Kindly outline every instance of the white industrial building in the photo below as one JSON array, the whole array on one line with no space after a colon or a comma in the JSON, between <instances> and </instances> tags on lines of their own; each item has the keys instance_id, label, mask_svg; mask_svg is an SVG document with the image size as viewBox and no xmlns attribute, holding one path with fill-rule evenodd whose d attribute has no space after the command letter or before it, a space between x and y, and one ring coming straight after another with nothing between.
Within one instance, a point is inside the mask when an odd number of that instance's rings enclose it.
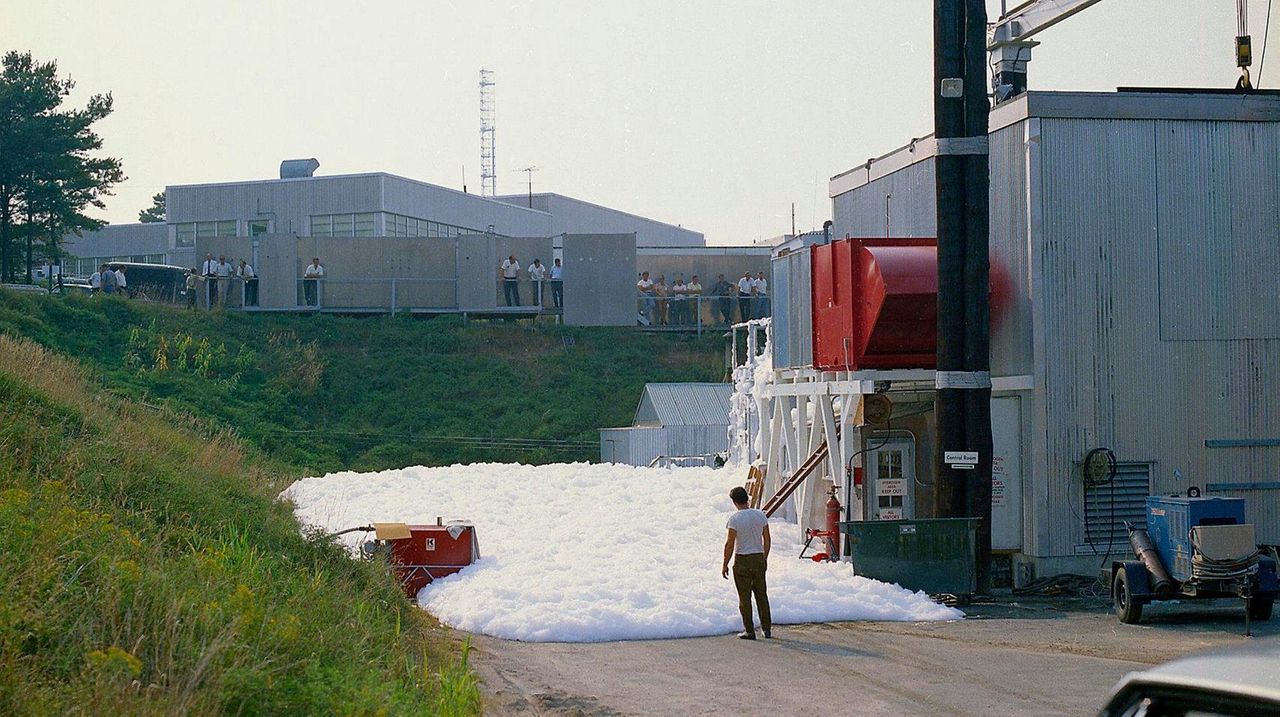
<instances>
[{"instance_id":1,"label":"white industrial building","mask_svg":"<svg viewBox=\"0 0 1280 717\"><path fill-rule=\"evenodd\" d=\"M325 176L313 176L320 163L313 159L283 161L279 178L260 180L168 186L166 190L166 223L118 225L64 239L69 272L86 276L100 262L145 259L180 266L193 266L198 262L195 246L197 238L254 237L271 234L304 237L404 237L449 238L486 233L505 237L554 237L566 234L635 234L638 246L694 247L706 244L702 233L556 194L533 194L531 209L526 195L489 198L382 172ZM164 227L165 237L161 247L157 227Z\"/></svg>"},{"instance_id":2,"label":"white industrial building","mask_svg":"<svg viewBox=\"0 0 1280 717\"><path fill-rule=\"evenodd\" d=\"M1033 91L995 107L990 114L990 253L992 273L991 375L996 485L993 497L993 541L1018 581L1061 572L1093 573L1104 558L1129 552L1123 522L1143 522L1143 497L1184 492L1193 485L1209 494L1244 497L1260 541L1280 543L1280 293L1280 95L1174 92L1065 93ZM825 441L834 447L799 505L801 522L816 521L825 484L844 485L849 519L932 518L933 372L930 366L903 366L896 370L818 371L814 367L810 252L804 248L774 258L773 384L755 389L751 434L764 433L752 458L770 466L770 485L776 487ZM832 178L833 237L935 238L935 142L927 136ZM1119 462L1114 480L1094 487L1082 481L1081 460L1093 448L1110 448ZM861 426L861 395L887 390L899 416L887 429ZM847 485L845 465L863 467L860 489ZM879 477L897 492L881 496Z\"/></svg>"}]
</instances>

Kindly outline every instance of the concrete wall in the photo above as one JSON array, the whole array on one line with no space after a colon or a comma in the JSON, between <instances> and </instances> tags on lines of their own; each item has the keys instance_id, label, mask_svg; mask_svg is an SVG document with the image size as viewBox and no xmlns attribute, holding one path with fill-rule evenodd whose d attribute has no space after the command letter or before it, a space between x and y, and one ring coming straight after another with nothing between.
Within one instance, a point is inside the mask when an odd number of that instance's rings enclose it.
<instances>
[{"instance_id":1,"label":"concrete wall","mask_svg":"<svg viewBox=\"0 0 1280 717\"><path fill-rule=\"evenodd\" d=\"M564 257L565 323L571 325L607 325L630 326L636 324L635 283L635 234L581 235L570 234L564 236Z\"/></svg>"},{"instance_id":2,"label":"concrete wall","mask_svg":"<svg viewBox=\"0 0 1280 717\"><path fill-rule=\"evenodd\" d=\"M513 194L496 197L497 200L521 207L529 207L549 213L552 219L551 236L565 233L588 234L612 234L635 233L638 246L687 247L705 246L705 238L702 233L622 211L553 193L535 193L531 198L526 194Z\"/></svg>"}]
</instances>

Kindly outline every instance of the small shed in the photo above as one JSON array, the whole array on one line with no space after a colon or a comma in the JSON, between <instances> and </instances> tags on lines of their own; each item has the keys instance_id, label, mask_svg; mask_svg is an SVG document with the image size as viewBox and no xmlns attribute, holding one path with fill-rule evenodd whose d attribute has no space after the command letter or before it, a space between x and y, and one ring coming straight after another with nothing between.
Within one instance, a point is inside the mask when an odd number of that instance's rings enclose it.
<instances>
[{"instance_id":1,"label":"small shed","mask_svg":"<svg viewBox=\"0 0 1280 717\"><path fill-rule=\"evenodd\" d=\"M728 450L729 402L734 388L727 383L650 383L645 386L631 427L600 429L601 462L648 466L658 457L706 457L709 461L715 454Z\"/></svg>"}]
</instances>

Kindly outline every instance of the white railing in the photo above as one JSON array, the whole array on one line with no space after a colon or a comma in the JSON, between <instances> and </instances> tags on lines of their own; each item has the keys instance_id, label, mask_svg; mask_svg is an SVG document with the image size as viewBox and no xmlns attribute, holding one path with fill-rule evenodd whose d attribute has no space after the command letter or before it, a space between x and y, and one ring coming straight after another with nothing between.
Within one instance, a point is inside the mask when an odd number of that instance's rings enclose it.
<instances>
[{"instance_id":1,"label":"white railing","mask_svg":"<svg viewBox=\"0 0 1280 717\"><path fill-rule=\"evenodd\" d=\"M738 322L769 317L768 297L708 296L672 296L662 297L652 294L640 293L636 296L638 323L643 326L695 329L699 334L704 327L729 327Z\"/></svg>"}]
</instances>

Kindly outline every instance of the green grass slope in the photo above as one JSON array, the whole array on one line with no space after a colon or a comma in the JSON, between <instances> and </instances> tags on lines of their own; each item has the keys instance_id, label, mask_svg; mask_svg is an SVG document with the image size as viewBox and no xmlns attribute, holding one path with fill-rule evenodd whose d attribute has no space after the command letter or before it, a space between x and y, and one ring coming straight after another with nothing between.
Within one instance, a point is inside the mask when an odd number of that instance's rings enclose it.
<instances>
[{"instance_id":1,"label":"green grass slope","mask_svg":"<svg viewBox=\"0 0 1280 717\"><path fill-rule=\"evenodd\" d=\"M467 714L479 711L479 696L465 664L451 663L454 648L423 612L412 607L378 565L351 560L328 540L305 538L288 507L273 497L295 476L265 461L224 432L190 428L184 415L102 392L84 369L29 342L0 335L0 651L0 714L115 715L314 715ZM124 334L139 310L114 303L91 307L69 302L57 310L85 321L85 331L54 338L80 353L100 352L99 366L116 365L113 375L129 376ZM161 377L150 383L131 379L129 390L179 393L187 378ZM50 326L28 306L21 312L5 306L5 322L20 322L34 334ZM260 369L243 368L241 379L282 396L291 395ZM234 399L223 409L228 416L268 409ZM208 335L233 332L214 323ZM229 378L201 377L211 387Z\"/></svg>"},{"instance_id":2,"label":"green grass slope","mask_svg":"<svg viewBox=\"0 0 1280 717\"><path fill-rule=\"evenodd\" d=\"M465 325L456 318L302 316L196 312L111 298L33 296L0 292L0 333L25 337L90 366L108 391L196 416L215 426L231 427L248 443L308 472L493 461L543 462L598 459L598 427L628 425L645 381L714 381L723 378L722 339L718 335L693 336L642 334L626 328L569 328L527 324Z\"/></svg>"}]
</instances>

